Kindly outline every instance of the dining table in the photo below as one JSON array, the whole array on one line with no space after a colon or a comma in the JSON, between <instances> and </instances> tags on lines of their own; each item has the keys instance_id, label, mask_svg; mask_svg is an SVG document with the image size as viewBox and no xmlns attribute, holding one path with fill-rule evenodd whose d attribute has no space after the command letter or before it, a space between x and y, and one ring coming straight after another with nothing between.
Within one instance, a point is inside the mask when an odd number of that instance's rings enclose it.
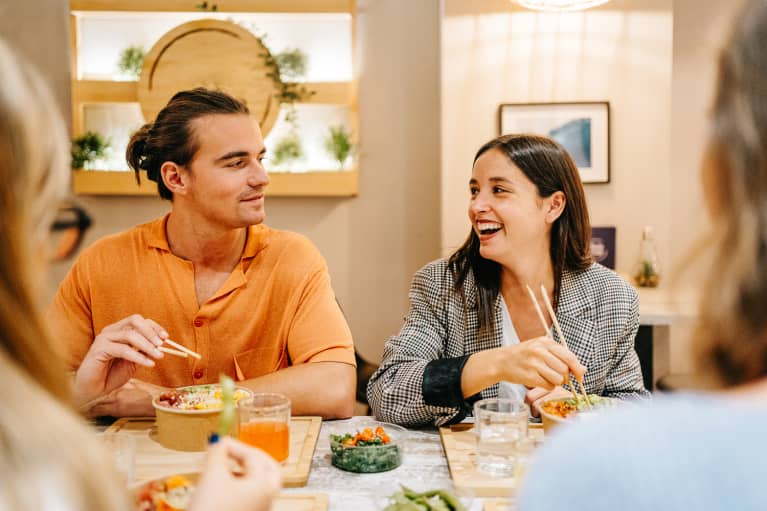
<instances>
[{"instance_id":1,"label":"dining table","mask_svg":"<svg viewBox=\"0 0 767 511\"><path fill-rule=\"evenodd\" d=\"M393 470L377 473L352 473L337 468L331 464L330 434L345 428L354 429L357 424L363 424L375 419L366 415L340 421L323 421L312 457L308 480L304 486L283 488L282 493L287 495L318 494L327 494L327 511L380 511L386 507L388 496L400 490L403 485L415 491L438 489L448 490L459 496L471 511L481 511L491 509L513 509L513 498L497 499L480 498L463 489L457 488L453 484L438 428L407 429L399 436L403 454L401 465ZM162 474L166 476L199 470L204 453L195 453L194 464L189 463L189 453L174 453L170 451L160 456L156 454L149 455L137 448L133 461L134 465L132 485L138 486ZM501 500L504 506L496 507ZM495 506L488 507L488 501Z\"/></svg>"}]
</instances>

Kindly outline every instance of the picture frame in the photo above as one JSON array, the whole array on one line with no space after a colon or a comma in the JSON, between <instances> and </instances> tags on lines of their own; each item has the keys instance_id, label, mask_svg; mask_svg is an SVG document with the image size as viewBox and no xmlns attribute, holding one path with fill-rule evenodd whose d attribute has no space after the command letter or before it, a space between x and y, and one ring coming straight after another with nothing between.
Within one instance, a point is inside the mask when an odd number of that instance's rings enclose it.
<instances>
[{"instance_id":1,"label":"picture frame","mask_svg":"<svg viewBox=\"0 0 767 511\"><path fill-rule=\"evenodd\" d=\"M616 258L616 226L592 226L591 230L590 247L590 253L594 261L601 264L606 267L615 270Z\"/></svg>"},{"instance_id":2,"label":"picture frame","mask_svg":"<svg viewBox=\"0 0 767 511\"><path fill-rule=\"evenodd\" d=\"M500 134L529 133L547 136L557 141L567 149L579 170L583 184L610 183L609 102L599 102L510 103L504 103L499 106L498 125Z\"/></svg>"}]
</instances>

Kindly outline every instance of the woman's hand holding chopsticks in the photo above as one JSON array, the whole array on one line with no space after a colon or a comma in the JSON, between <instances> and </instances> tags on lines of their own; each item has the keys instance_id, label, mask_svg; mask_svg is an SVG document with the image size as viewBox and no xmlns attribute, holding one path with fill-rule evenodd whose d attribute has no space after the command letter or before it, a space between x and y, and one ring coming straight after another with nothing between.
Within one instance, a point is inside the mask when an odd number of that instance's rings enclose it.
<instances>
[{"instance_id":1,"label":"woman's hand holding chopsticks","mask_svg":"<svg viewBox=\"0 0 767 511\"><path fill-rule=\"evenodd\" d=\"M586 367L581 365L574 354L548 336L543 336L513 345L481 351L471 355L463 368L461 384L463 395L468 397L499 381L507 381L522 384L528 387L540 387L550 390L568 380L570 372L582 378L586 371Z\"/></svg>"}]
</instances>

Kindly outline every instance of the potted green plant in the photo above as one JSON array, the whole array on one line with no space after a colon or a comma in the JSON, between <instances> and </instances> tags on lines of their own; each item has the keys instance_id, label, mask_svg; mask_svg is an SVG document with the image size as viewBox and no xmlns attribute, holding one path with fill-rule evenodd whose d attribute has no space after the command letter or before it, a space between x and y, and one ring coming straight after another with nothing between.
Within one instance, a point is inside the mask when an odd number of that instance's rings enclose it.
<instances>
[{"instance_id":1,"label":"potted green plant","mask_svg":"<svg viewBox=\"0 0 767 511\"><path fill-rule=\"evenodd\" d=\"M353 147L351 141L351 135L343 125L329 127L329 132L325 140L324 146L327 152L332 158L338 162L339 168L343 169L346 162L352 151Z\"/></svg>"},{"instance_id":2,"label":"potted green plant","mask_svg":"<svg viewBox=\"0 0 767 511\"><path fill-rule=\"evenodd\" d=\"M304 153L300 138L293 132L291 132L277 142L273 152L272 162L273 162L275 166L286 166L302 158Z\"/></svg>"},{"instance_id":3,"label":"potted green plant","mask_svg":"<svg viewBox=\"0 0 767 511\"><path fill-rule=\"evenodd\" d=\"M130 46L121 51L118 63L118 67L123 75L132 79L138 79L140 75L145 55L145 50L139 46Z\"/></svg>"},{"instance_id":4,"label":"potted green plant","mask_svg":"<svg viewBox=\"0 0 767 511\"><path fill-rule=\"evenodd\" d=\"M299 81L305 77L308 64L308 57L303 51L297 48L285 50L277 54L274 58L282 80L290 82Z\"/></svg>"},{"instance_id":5,"label":"potted green plant","mask_svg":"<svg viewBox=\"0 0 767 511\"><path fill-rule=\"evenodd\" d=\"M85 168L86 164L98 159L106 156L110 141L95 132L89 131L81 136L76 138L72 141L71 152L71 165L72 169L80 169Z\"/></svg>"}]
</instances>

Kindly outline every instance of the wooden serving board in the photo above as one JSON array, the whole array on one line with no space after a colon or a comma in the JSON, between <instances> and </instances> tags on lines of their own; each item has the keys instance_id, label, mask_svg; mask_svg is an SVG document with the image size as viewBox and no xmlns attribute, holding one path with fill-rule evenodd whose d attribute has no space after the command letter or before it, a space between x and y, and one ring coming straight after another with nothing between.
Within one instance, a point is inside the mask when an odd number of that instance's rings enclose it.
<instances>
[{"instance_id":1,"label":"wooden serving board","mask_svg":"<svg viewBox=\"0 0 767 511\"><path fill-rule=\"evenodd\" d=\"M134 475L134 482L139 483L178 473L198 472L202 470L205 457L205 452L187 452L168 449L160 445L155 439L156 433L154 417L144 418L123 418L118 420L104 432L108 434L130 435L136 437L136 445ZM292 417L290 425L290 451L288 459L282 463L283 487L301 487L307 485L312 459L317 442L322 421L321 417ZM285 511L298 511L297 508Z\"/></svg>"},{"instance_id":2,"label":"wooden serving board","mask_svg":"<svg viewBox=\"0 0 767 511\"><path fill-rule=\"evenodd\" d=\"M478 470L476 464L476 451L477 443L476 436L473 430L473 424L459 424L440 428L440 435L452 480L456 488L470 490L477 497L507 497L514 494L516 486L516 480L512 477L494 477ZM538 442L543 442L543 429L538 425L530 424L529 434Z\"/></svg>"},{"instance_id":3,"label":"wooden serving board","mask_svg":"<svg viewBox=\"0 0 767 511\"><path fill-rule=\"evenodd\" d=\"M280 494L272 504L271 511L327 511L329 506L329 499L327 494L321 493L313 494L308 493L304 494Z\"/></svg>"},{"instance_id":4,"label":"wooden serving board","mask_svg":"<svg viewBox=\"0 0 767 511\"><path fill-rule=\"evenodd\" d=\"M495 499L487 499L484 504L483 511L514 511L516 508L512 499L504 498L499 498Z\"/></svg>"},{"instance_id":5,"label":"wooden serving board","mask_svg":"<svg viewBox=\"0 0 767 511\"><path fill-rule=\"evenodd\" d=\"M172 29L161 37L145 55L136 94L146 123L154 121L157 115L176 92L200 86L222 90L245 102L251 114L259 123L263 136L267 135L277 120L280 111L279 88L269 74L275 72L275 68L267 65L264 56L270 53L260 39L248 30L234 22L214 19L201 19L187 22Z\"/></svg>"}]
</instances>

